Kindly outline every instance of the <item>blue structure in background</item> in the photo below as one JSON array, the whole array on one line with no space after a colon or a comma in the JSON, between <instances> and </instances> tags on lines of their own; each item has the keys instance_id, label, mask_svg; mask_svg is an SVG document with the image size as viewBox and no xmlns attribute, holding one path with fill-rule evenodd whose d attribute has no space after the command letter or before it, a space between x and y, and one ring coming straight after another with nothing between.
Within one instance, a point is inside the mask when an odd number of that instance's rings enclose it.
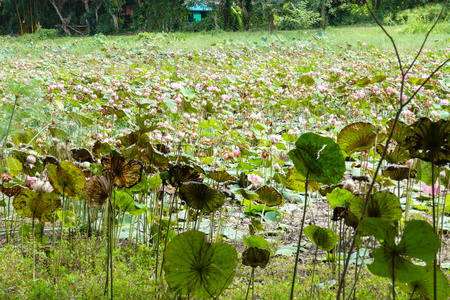
<instances>
[{"instance_id":1,"label":"blue structure in background","mask_svg":"<svg viewBox=\"0 0 450 300\"><path fill-rule=\"evenodd\" d=\"M193 18L195 22L199 22L200 21L208 15L208 13L212 11L212 8L211 8L206 5L202 3L203 4L199 4L192 6L186 8L191 11L193 14Z\"/></svg>"}]
</instances>

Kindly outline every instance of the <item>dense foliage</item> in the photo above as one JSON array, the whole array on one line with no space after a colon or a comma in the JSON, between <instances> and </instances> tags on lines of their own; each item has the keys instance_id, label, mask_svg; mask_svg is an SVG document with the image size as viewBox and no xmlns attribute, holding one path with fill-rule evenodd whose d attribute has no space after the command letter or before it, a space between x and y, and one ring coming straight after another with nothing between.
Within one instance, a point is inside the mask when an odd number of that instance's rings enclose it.
<instances>
[{"instance_id":1,"label":"dense foliage","mask_svg":"<svg viewBox=\"0 0 450 300\"><path fill-rule=\"evenodd\" d=\"M46 35L55 35L58 31L68 34L86 34L149 31L197 31L219 29L230 31L264 29L304 29L312 26L319 27L343 25L370 22L371 18L367 10L358 6L358 1L344 0L240 0L223 0L217 1L205 0L60 0L0 0L0 35L22 35L44 29ZM371 0L371 6L379 18L387 23L398 23L412 21L426 21L435 16L436 10L432 3L441 2L436 0L401 0L391 1ZM189 8L200 4L209 8L204 19L196 23ZM425 7L419 14L410 10Z\"/></svg>"}]
</instances>

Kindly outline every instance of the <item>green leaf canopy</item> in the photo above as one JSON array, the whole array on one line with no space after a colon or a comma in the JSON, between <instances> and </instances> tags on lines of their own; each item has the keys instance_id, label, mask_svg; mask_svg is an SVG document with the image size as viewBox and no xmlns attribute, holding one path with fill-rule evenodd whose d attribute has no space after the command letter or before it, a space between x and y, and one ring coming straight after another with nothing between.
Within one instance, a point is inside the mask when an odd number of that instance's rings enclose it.
<instances>
[{"instance_id":1,"label":"green leaf canopy","mask_svg":"<svg viewBox=\"0 0 450 300\"><path fill-rule=\"evenodd\" d=\"M190 230L175 237L168 245L164 255L164 264L165 278L171 290L178 295L190 295L197 299L208 299L212 296L217 297L232 281L237 263L237 253L233 246L223 243L207 243L205 233L194 230Z\"/></svg>"},{"instance_id":2,"label":"green leaf canopy","mask_svg":"<svg viewBox=\"0 0 450 300\"><path fill-rule=\"evenodd\" d=\"M329 185L336 184L340 182L346 169L345 166L345 159L338 145L330 138L321 136L314 133L309 132L301 135L295 143L296 148L292 149L288 154L298 172L304 176L308 175L308 179L313 179L320 183Z\"/></svg>"}]
</instances>

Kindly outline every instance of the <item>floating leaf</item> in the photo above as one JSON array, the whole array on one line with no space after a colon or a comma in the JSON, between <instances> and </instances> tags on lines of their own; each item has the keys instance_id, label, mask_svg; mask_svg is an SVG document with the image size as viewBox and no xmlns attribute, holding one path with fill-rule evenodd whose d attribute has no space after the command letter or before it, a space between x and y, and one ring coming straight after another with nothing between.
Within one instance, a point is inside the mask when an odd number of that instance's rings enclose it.
<instances>
[{"instance_id":1,"label":"floating leaf","mask_svg":"<svg viewBox=\"0 0 450 300\"><path fill-rule=\"evenodd\" d=\"M423 269L419 266L415 265L411 262L411 258L415 258L420 259L426 262L430 262L435 259L435 255L440 247L440 243L439 238L430 224L425 221L419 220L406 221L403 235L399 244L394 243L398 231L388 221L376 218L368 218L361 221L358 229L373 235L376 239L380 241L380 247L375 249L372 255L374 262L367 267L373 274L383 277L392 278L401 282L408 282L420 279L425 275Z\"/></svg>"},{"instance_id":2,"label":"floating leaf","mask_svg":"<svg viewBox=\"0 0 450 300\"><path fill-rule=\"evenodd\" d=\"M373 124L365 122L355 122L357 123L350 124L343 128L338 135L337 142L341 149L348 154L365 151L369 149L374 145L377 138L377 128ZM382 142L381 137L377 142Z\"/></svg>"},{"instance_id":3,"label":"floating leaf","mask_svg":"<svg viewBox=\"0 0 450 300\"><path fill-rule=\"evenodd\" d=\"M427 118L421 118L410 126L408 129L408 134L405 140L405 144L413 158L419 158L429 162L433 162L437 165L442 165L450 162L450 142L449 138L450 134L450 122L442 119L436 122L434 122Z\"/></svg>"},{"instance_id":4,"label":"floating leaf","mask_svg":"<svg viewBox=\"0 0 450 300\"><path fill-rule=\"evenodd\" d=\"M380 191L370 196L369 202L365 213L364 217L379 218L391 222L400 220L402 215L402 211L400 202L397 196L391 192L385 191ZM358 197L354 197L351 202L350 211L357 216L360 217L362 213L365 203L365 199Z\"/></svg>"},{"instance_id":5,"label":"floating leaf","mask_svg":"<svg viewBox=\"0 0 450 300\"><path fill-rule=\"evenodd\" d=\"M47 165L48 173L49 180L55 190L59 193L71 198L76 198L82 191L86 182L85 177L81 169L80 169L72 163L66 161L62 161L57 167L51 164Z\"/></svg>"},{"instance_id":6,"label":"floating leaf","mask_svg":"<svg viewBox=\"0 0 450 300\"><path fill-rule=\"evenodd\" d=\"M189 295L198 299L206 299L212 297L217 297L232 282L237 264L237 253L233 246L223 243L215 243L211 244L206 241L206 235L200 231L190 230L175 237L168 245L164 255L164 262L163 266L165 273L165 278L171 290L176 294L185 296Z\"/></svg>"},{"instance_id":7,"label":"floating leaf","mask_svg":"<svg viewBox=\"0 0 450 300\"><path fill-rule=\"evenodd\" d=\"M322 228L318 226L314 225L308 225L304 230L306 236L316 245L322 250L329 251L334 248L334 247L339 240L339 236L330 229L328 228Z\"/></svg>"},{"instance_id":8,"label":"floating leaf","mask_svg":"<svg viewBox=\"0 0 450 300\"><path fill-rule=\"evenodd\" d=\"M191 208L198 209L204 213L208 213L213 212L220 208L225 202L225 197L222 193L215 189L211 188L203 183L195 182L187 182L182 185L179 189L179 193L182 200L186 202Z\"/></svg>"},{"instance_id":9,"label":"floating leaf","mask_svg":"<svg viewBox=\"0 0 450 300\"><path fill-rule=\"evenodd\" d=\"M54 193L37 193L32 190L28 189L23 189L20 193L15 196L13 203L14 208L16 209L17 213L23 217L37 218L41 222L52 222L53 218L52 214L61 206L61 202L59 194Z\"/></svg>"},{"instance_id":10,"label":"floating leaf","mask_svg":"<svg viewBox=\"0 0 450 300\"><path fill-rule=\"evenodd\" d=\"M346 169L345 166L345 160L338 145L330 138L321 136L313 133L303 133L296 142L296 148L290 151L289 155L292 160L297 171L305 177L308 173L308 179L313 179L320 183L332 185L340 182Z\"/></svg>"},{"instance_id":11,"label":"floating leaf","mask_svg":"<svg viewBox=\"0 0 450 300\"><path fill-rule=\"evenodd\" d=\"M270 252L266 249L255 247L250 247L243 252L242 257L242 264L254 268L258 267L265 268L267 265L269 261L270 257Z\"/></svg>"},{"instance_id":12,"label":"floating leaf","mask_svg":"<svg viewBox=\"0 0 450 300\"><path fill-rule=\"evenodd\" d=\"M137 160L133 160L122 156L115 156L112 154L106 154L101 160L103 167L102 172L111 172L113 184L119 187L124 187L129 188L135 185L141 181L143 166L142 162Z\"/></svg>"},{"instance_id":13,"label":"floating leaf","mask_svg":"<svg viewBox=\"0 0 450 300\"><path fill-rule=\"evenodd\" d=\"M260 196L258 197L260 198L256 199L256 202L264 204L270 207L283 205L284 203L284 199L282 194L273 187L271 186L264 185L256 190L256 193Z\"/></svg>"}]
</instances>

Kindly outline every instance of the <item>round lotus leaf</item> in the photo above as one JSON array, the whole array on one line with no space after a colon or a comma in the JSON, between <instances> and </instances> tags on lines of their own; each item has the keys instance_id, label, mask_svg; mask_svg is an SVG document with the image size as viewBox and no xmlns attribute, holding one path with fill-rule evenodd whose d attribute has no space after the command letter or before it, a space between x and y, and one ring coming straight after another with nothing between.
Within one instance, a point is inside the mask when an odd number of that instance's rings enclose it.
<instances>
[{"instance_id":1,"label":"round lotus leaf","mask_svg":"<svg viewBox=\"0 0 450 300\"><path fill-rule=\"evenodd\" d=\"M412 293L422 296L425 299L434 299L434 268L433 264L428 264L428 265L421 267L421 273L424 274L421 278L417 280L411 281L405 284L404 283L399 285L405 292ZM436 274L436 285L437 295L436 299L450 299L450 285L448 280L442 270L438 268Z\"/></svg>"},{"instance_id":2,"label":"round lotus leaf","mask_svg":"<svg viewBox=\"0 0 450 300\"><path fill-rule=\"evenodd\" d=\"M61 202L59 194L54 193L37 193L32 190L28 189L23 189L20 193L15 196L13 203L14 209L15 207L17 213L23 217L36 218L41 222L53 222L53 218L52 214L61 206Z\"/></svg>"},{"instance_id":3,"label":"round lotus leaf","mask_svg":"<svg viewBox=\"0 0 450 300\"><path fill-rule=\"evenodd\" d=\"M191 208L200 210L204 213L208 213L213 212L220 208L225 202L225 196L219 191L199 182L187 182L182 185L179 189L179 194L182 200L186 202Z\"/></svg>"},{"instance_id":4,"label":"round lotus leaf","mask_svg":"<svg viewBox=\"0 0 450 300\"><path fill-rule=\"evenodd\" d=\"M242 264L254 268L258 267L265 268L267 265L269 261L270 257L270 253L267 249L255 247L250 247L243 252L242 257Z\"/></svg>"},{"instance_id":5,"label":"round lotus leaf","mask_svg":"<svg viewBox=\"0 0 450 300\"><path fill-rule=\"evenodd\" d=\"M318 226L314 225L308 225L304 230L305 235L316 245L322 250L329 251L334 248L334 247L339 240L339 236L330 229L328 228L322 228Z\"/></svg>"},{"instance_id":6,"label":"round lotus leaf","mask_svg":"<svg viewBox=\"0 0 450 300\"><path fill-rule=\"evenodd\" d=\"M439 237L428 222L421 220L405 221L405 228L399 244L396 244L397 229L391 225L391 222L377 218L368 218L361 221L358 229L373 235L380 243L380 247L375 249L371 256L375 259L372 264L368 265L368 269L375 275L390 278L403 282L408 282L418 280L424 276L424 270L419 266L412 263L411 258L416 259L420 259L428 263L435 259L435 256L440 247Z\"/></svg>"},{"instance_id":7,"label":"round lotus leaf","mask_svg":"<svg viewBox=\"0 0 450 300\"><path fill-rule=\"evenodd\" d=\"M76 216L74 212L72 211L57 211L56 213L58 217L58 218L64 225L66 227L74 228L73 223L75 222L76 218Z\"/></svg>"},{"instance_id":8,"label":"round lotus leaf","mask_svg":"<svg viewBox=\"0 0 450 300\"><path fill-rule=\"evenodd\" d=\"M47 165L48 173L48 177L50 182L55 190L59 193L67 197L71 198L75 198L82 192L86 182L86 180L82 170L70 162L62 161L57 167L51 164Z\"/></svg>"},{"instance_id":9,"label":"round lotus leaf","mask_svg":"<svg viewBox=\"0 0 450 300\"><path fill-rule=\"evenodd\" d=\"M361 152L370 149L375 143L376 138L379 143L383 140L377 138L377 128L373 124L365 122L357 122L348 125L342 129L338 135L337 142L341 149L348 154L351 154L355 152Z\"/></svg>"},{"instance_id":10,"label":"round lotus leaf","mask_svg":"<svg viewBox=\"0 0 450 300\"><path fill-rule=\"evenodd\" d=\"M347 201L349 203L354 196L353 195L350 191L336 187L332 192L327 194L326 197L331 207L334 208L338 206L344 206Z\"/></svg>"},{"instance_id":11,"label":"round lotus leaf","mask_svg":"<svg viewBox=\"0 0 450 300\"><path fill-rule=\"evenodd\" d=\"M291 167L288 171L284 177L281 173L274 174L274 180L279 183L284 185L286 188L303 193L305 192L305 186L306 178L295 169L295 167ZM314 180L308 180L308 191L316 191L320 189L320 185Z\"/></svg>"},{"instance_id":12,"label":"round lotus leaf","mask_svg":"<svg viewBox=\"0 0 450 300\"><path fill-rule=\"evenodd\" d=\"M412 169L406 166L398 165L388 165L382 172L383 176L385 176L389 177L394 180L399 181L410 178L415 178L417 173L415 169Z\"/></svg>"},{"instance_id":13,"label":"round lotus leaf","mask_svg":"<svg viewBox=\"0 0 450 300\"><path fill-rule=\"evenodd\" d=\"M331 185L336 184L340 182L346 169L345 164L345 159L338 145L330 138L321 136L314 133L309 132L301 135L296 142L296 147L288 153L297 171L306 177L308 173L308 180L315 180L319 183Z\"/></svg>"},{"instance_id":14,"label":"round lotus leaf","mask_svg":"<svg viewBox=\"0 0 450 300\"><path fill-rule=\"evenodd\" d=\"M167 167L169 163L170 159L163 153L155 149L149 144L147 146L138 153L138 156L143 162L151 164L157 168L158 168L162 169Z\"/></svg>"},{"instance_id":15,"label":"round lotus leaf","mask_svg":"<svg viewBox=\"0 0 450 300\"><path fill-rule=\"evenodd\" d=\"M391 221L391 222L400 220L402 215L402 211L400 202L397 196L391 192L385 191L380 191L370 196L369 202L365 213L364 217L380 218L387 221ZM359 218L361 216L365 203L365 199L358 197L354 197L351 201L350 211L354 214Z\"/></svg>"},{"instance_id":16,"label":"round lotus leaf","mask_svg":"<svg viewBox=\"0 0 450 300\"><path fill-rule=\"evenodd\" d=\"M284 205L284 199L282 194L273 187L271 186L264 185L256 190L256 193L260 196L258 197L260 198L256 199L256 202L263 204L270 207Z\"/></svg>"},{"instance_id":17,"label":"round lotus leaf","mask_svg":"<svg viewBox=\"0 0 450 300\"><path fill-rule=\"evenodd\" d=\"M270 252L269 242L262 237L257 235L253 235L249 237L248 238L244 236L243 239L243 244L250 248L252 247L261 248L268 250Z\"/></svg>"},{"instance_id":18,"label":"round lotus leaf","mask_svg":"<svg viewBox=\"0 0 450 300\"><path fill-rule=\"evenodd\" d=\"M237 178L229 174L227 171L223 170L214 170L206 173L207 177L215 181L220 183L235 180L237 180Z\"/></svg>"},{"instance_id":19,"label":"round lotus leaf","mask_svg":"<svg viewBox=\"0 0 450 300\"><path fill-rule=\"evenodd\" d=\"M450 142L449 138L450 134L450 122L442 119L436 122L434 122L427 118L421 118L410 126L408 129L408 134L405 140L405 144L410 153L412 158L417 158L440 165L447 164L450 160Z\"/></svg>"},{"instance_id":20,"label":"round lotus leaf","mask_svg":"<svg viewBox=\"0 0 450 300\"><path fill-rule=\"evenodd\" d=\"M168 245L164 255L164 261L163 268L165 272L165 279L171 289L175 294L185 296L190 295L197 299L208 299L212 297L217 297L232 282L237 264L237 253L234 247L225 243L208 243L204 233L195 230L191 230L175 236Z\"/></svg>"},{"instance_id":21,"label":"round lotus leaf","mask_svg":"<svg viewBox=\"0 0 450 300\"><path fill-rule=\"evenodd\" d=\"M102 173L108 172L112 174L112 181L115 186L122 187L130 188L140 182L142 177L143 164L141 161L137 160L130 159L122 156L116 156L111 153L102 157L101 161L102 165Z\"/></svg>"}]
</instances>

